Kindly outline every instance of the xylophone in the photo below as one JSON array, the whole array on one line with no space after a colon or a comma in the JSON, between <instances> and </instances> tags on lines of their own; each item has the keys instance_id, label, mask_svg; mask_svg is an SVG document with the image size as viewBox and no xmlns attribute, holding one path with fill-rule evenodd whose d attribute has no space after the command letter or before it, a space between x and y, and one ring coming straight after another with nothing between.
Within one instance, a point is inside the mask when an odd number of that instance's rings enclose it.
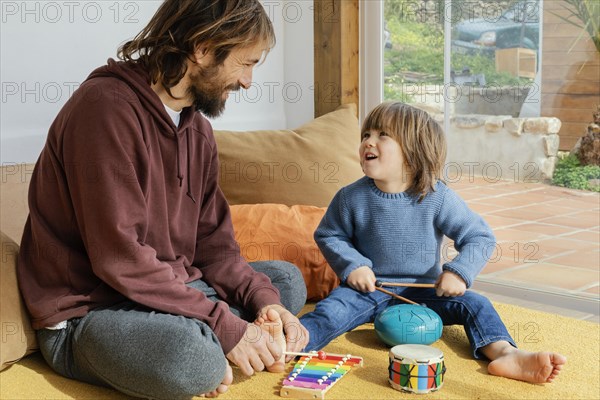
<instances>
[{"instance_id":1,"label":"xylophone","mask_svg":"<svg viewBox=\"0 0 600 400\"><path fill-rule=\"evenodd\" d=\"M283 381L279 396L289 398L303 398L324 399L325 393L353 367L357 365L362 367L363 363L362 357L356 357L349 355L332 354L321 352L313 352L309 353L299 353L303 355L296 363L287 378Z\"/></svg>"}]
</instances>

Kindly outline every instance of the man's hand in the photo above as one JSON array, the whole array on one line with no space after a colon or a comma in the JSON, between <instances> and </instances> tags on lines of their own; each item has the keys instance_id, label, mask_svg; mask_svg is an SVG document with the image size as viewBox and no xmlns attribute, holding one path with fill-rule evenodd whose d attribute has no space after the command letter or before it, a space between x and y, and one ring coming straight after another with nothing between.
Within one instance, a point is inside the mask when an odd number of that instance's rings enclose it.
<instances>
[{"instance_id":1,"label":"man's hand","mask_svg":"<svg viewBox=\"0 0 600 400\"><path fill-rule=\"evenodd\" d=\"M371 268L367 266L361 266L351 272L348 277L346 282L349 286L358 291L366 293L374 292L376 290L375 287L376 278Z\"/></svg>"},{"instance_id":2,"label":"man's hand","mask_svg":"<svg viewBox=\"0 0 600 400\"><path fill-rule=\"evenodd\" d=\"M286 349L282 349L282 351L301 352L308 343L309 339L309 333L305 327L300 322L296 316L279 304L274 304L263 307L258 313L257 319L256 321L259 325L267 321L266 314L269 309L273 309L278 312L283 324L283 329L286 341ZM286 356L286 362L291 360L294 356Z\"/></svg>"},{"instance_id":3,"label":"man's hand","mask_svg":"<svg viewBox=\"0 0 600 400\"><path fill-rule=\"evenodd\" d=\"M466 289L466 284L462 278L458 275L450 271L444 271L439 277L435 284L436 290L436 295L440 297L442 296L446 297L450 297L461 296L465 293Z\"/></svg>"},{"instance_id":4,"label":"man's hand","mask_svg":"<svg viewBox=\"0 0 600 400\"><path fill-rule=\"evenodd\" d=\"M264 370L265 366L270 366L281 357L283 349L274 341L257 325L253 323L249 323L245 333L240 341L225 357L238 366L245 375L250 376L256 371L257 372Z\"/></svg>"}]
</instances>

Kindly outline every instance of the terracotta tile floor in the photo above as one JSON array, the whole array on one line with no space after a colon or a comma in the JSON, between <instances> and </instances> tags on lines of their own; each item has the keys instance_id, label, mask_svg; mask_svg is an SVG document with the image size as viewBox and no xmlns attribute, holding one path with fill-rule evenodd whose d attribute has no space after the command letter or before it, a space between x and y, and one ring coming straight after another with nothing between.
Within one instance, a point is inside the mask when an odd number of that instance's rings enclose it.
<instances>
[{"instance_id":1,"label":"terracotta tile floor","mask_svg":"<svg viewBox=\"0 0 600 400\"><path fill-rule=\"evenodd\" d=\"M470 177L450 184L473 209L484 217L492 227L499 243L490 262L478 277L478 281L530 290L534 293L553 293L594 302L600 307L600 194L557 187L539 183L520 183L512 181L490 182L478 177ZM486 293L492 299L596 321L600 312L581 312L571 309L561 309L560 305L536 303L534 294L526 300L504 296L501 291Z\"/></svg>"}]
</instances>

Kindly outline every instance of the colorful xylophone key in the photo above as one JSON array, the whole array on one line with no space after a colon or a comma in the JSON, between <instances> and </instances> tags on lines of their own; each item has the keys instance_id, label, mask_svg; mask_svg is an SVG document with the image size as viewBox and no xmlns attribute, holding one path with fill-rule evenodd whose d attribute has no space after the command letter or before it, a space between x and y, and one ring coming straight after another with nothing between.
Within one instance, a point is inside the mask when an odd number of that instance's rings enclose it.
<instances>
[{"instance_id":1,"label":"colorful xylophone key","mask_svg":"<svg viewBox=\"0 0 600 400\"><path fill-rule=\"evenodd\" d=\"M324 399L325 392L330 389L333 385L355 366L362 366L363 362L362 358L349 355L331 354L313 352L308 353L297 361L292 370L282 384L280 395L284 397L304 398L309 397L319 399Z\"/></svg>"}]
</instances>

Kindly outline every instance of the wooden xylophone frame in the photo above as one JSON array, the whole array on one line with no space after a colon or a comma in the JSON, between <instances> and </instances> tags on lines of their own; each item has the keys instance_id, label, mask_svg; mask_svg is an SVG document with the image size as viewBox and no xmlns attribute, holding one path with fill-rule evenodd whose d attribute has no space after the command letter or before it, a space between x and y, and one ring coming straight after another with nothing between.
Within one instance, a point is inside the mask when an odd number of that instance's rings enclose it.
<instances>
[{"instance_id":1,"label":"wooden xylophone frame","mask_svg":"<svg viewBox=\"0 0 600 400\"><path fill-rule=\"evenodd\" d=\"M327 353L325 360L320 360L315 351L314 356L302 356L296 363L286 379L283 380L282 386L280 392L280 397L291 398L301 398L324 399L325 393L339 381L355 365L362 367L363 363L362 357L347 355ZM323 371L323 375L326 379L321 383L317 382L315 378L307 378L303 377L302 372L306 369L312 370L312 368L318 368ZM342 368L345 371L340 375L334 372ZM325 371L327 365L332 368L327 371ZM335 380L330 380L331 376L335 376ZM294 372L298 375L293 376ZM317 374L314 371L312 375Z\"/></svg>"}]
</instances>

